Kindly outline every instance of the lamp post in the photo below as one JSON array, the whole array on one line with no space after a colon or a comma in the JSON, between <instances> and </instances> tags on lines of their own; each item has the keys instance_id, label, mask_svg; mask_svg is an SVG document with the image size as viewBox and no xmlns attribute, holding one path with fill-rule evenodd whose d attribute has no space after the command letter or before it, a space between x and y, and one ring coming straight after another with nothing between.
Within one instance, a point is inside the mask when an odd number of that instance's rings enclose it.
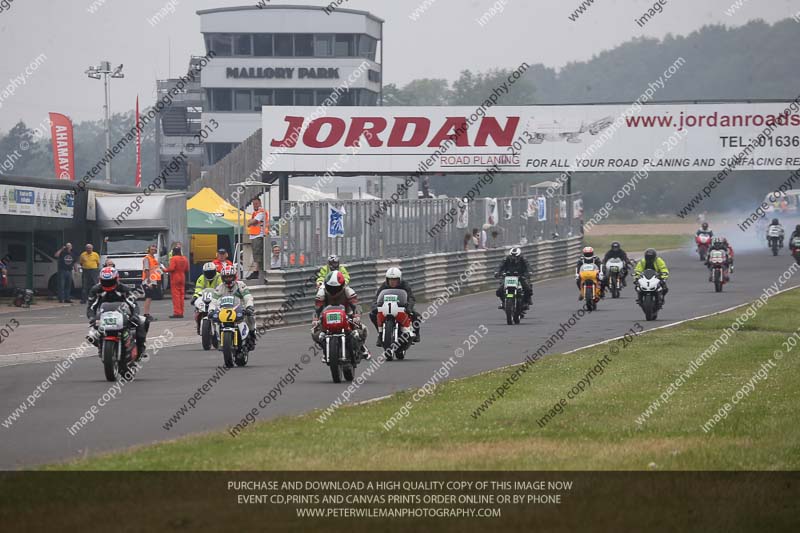
<instances>
[{"instance_id":1,"label":"lamp post","mask_svg":"<svg viewBox=\"0 0 800 533\"><path fill-rule=\"evenodd\" d=\"M107 153L111 148L110 143L110 87L108 79L110 74L110 78L124 78L122 71L123 65L121 64L111 71L110 62L106 61L101 61L98 67L90 66L85 72L89 78L98 79L103 78L104 82L105 103L104 107L105 115L105 132ZM111 184L111 162L110 160L105 164L106 176L106 182Z\"/></svg>"}]
</instances>

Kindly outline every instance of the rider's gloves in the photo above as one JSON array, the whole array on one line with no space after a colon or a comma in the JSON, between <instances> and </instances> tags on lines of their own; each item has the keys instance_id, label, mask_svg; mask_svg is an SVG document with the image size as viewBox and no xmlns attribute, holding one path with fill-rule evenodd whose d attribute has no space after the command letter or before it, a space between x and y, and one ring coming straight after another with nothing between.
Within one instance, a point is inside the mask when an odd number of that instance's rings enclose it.
<instances>
[{"instance_id":1,"label":"rider's gloves","mask_svg":"<svg viewBox=\"0 0 800 533\"><path fill-rule=\"evenodd\" d=\"M360 325L361 323L361 315L359 314L355 314L352 316L352 320L354 324Z\"/></svg>"},{"instance_id":2,"label":"rider's gloves","mask_svg":"<svg viewBox=\"0 0 800 533\"><path fill-rule=\"evenodd\" d=\"M197 296L195 295L194 294L190 300L190 305L194 305L195 301L197 300Z\"/></svg>"},{"instance_id":3,"label":"rider's gloves","mask_svg":"<svg viewBox=\"0 0 800 533\"><path fill-rule=\"evenodd\" d=\"M255 308L252 306L248 306L245 310L245 315L248 316L254 316L255 314Z\"/></svg>"}]
</instances>

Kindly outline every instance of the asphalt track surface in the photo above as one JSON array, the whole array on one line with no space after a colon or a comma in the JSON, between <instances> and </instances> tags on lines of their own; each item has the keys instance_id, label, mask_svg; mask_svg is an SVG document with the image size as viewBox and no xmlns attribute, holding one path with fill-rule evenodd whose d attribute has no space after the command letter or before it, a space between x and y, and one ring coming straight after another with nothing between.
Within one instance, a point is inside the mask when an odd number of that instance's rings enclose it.
<instances>
[{"instance_id":1,"label":"asphalt track surface","mask_svg":"<svg viewBox=\"0 0 800 533\"><path fill-rule=\"evenodd\" d=\"M109 389L99 359L93 356L77 360L34 405L8 428L0 426L0 469L16 469L204 432L233 427L298 362L303 367L295 382L261 412L259 420L297 414L330 405L348 385L331 383L329 369L315 358L303 366L301 357L311 345L308 325L272 330L261 340L247 367L235 368L226 373L169 432L162 426L216 371L222 360L220 351L203 352L199 340L193 344L165 348L146 363L134 382L126 384L116 398L99 410L95 420L73 436L66 430ZM535 350L580 308L573 277L562 277L534 285L534 306L520 326L508 326L492 291L454 298L423 326L423 343L415 346L403 362L387 362L358 389L351 402L363 401L423 385L459 347L466 349L465 339L483 324L489 333L450 370L450 380L521 362L526 354ZM698 257L688 250L665 253L671 273L667 303L656 322L647 323L635 303L630 283L619 300L601 300L598 311L581 319L550 352L561 353L624 334L637 321L648 329L725 309L755 299L793 263L786 251L776 258L763 249L737 253L735 277L722 294L716 294ZM0 367L0 420L4 420L54 369L55 362ZM42 315L42 335L46 336L52 310L41 310L25 315L25 322L37 321L37 313ZM471 404L453 415L468 418L475 406ZM370 324L369 345L375 355L375 333ZM158 321L150 331L158 333L170 321ZM800 285L798 274L781 288ZM77 346L82 339L69 339L69 345ZM325 424L336 424L336 414ZM419 304L418 311L424 310L427 304Z\"/></svg>"}]
</instances>

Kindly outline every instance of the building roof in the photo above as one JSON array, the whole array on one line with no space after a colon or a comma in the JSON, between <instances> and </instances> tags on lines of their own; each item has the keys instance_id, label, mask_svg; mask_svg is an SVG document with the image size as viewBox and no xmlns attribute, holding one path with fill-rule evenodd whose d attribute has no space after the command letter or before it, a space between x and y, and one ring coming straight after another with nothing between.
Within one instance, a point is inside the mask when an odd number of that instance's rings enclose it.
<instances>
[{"instance_id":1,"label":"building roof","mask_svg":"<svg viewBox=\"0 0 800 533\"><path fill-rule=\"evenodd\" d=\"M259 11L277 9L288 9L316 11L324 11L327 6L286 5L258 6L260 5L249 5L245 6L238 6L200 10L195 13L202 15L224 12L255 10ZM338 7L333 11L338 12L357 14L365 16L382 24L386 21L366 11Z\"/></svg>"}]
</instances>

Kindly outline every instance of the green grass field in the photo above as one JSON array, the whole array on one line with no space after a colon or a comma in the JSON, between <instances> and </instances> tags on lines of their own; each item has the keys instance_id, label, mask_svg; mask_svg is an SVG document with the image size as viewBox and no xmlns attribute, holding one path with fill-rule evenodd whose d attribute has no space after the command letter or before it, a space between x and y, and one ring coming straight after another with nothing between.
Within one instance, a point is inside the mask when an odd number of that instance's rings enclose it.
<instances>
[{"instance_id":1,"label":"green grass field","mask_svg":"<svg viewBox=\"0 0 800 533\"><path fill-rule=\"evenodd\" d=\"M629 252L633 252L642 251L648 248L652 247L659 251L661 250L676 249L692 245L692 239L691 235L666 235L603 235L593 236L589 235L585 237L585 244L593 247L598 255L603 256L605 252L609 250L611 242L618 241L621 243L623 249Z\"/></svg>"},{"instance_id":2,"label":"green grass field","mask_svg":"<svg viewBox=\"0 0 800 533\"><path fill-rule=\"evenodd\" d=\"M635 420L744 310L738 310L635 337L626 348L615 342L564 355L547 356L534 364L506 394L476 419L471 414L510 374L513 367L441 385L432 396L423 397L393 429L386 431L382 425L412 397L413 391L400 392L382 401L341 408L323 425L317 421L320 411L297 417L288 417L251 426L235 439L226 432L201 435L48 467L52 469L87 470L463 470L798 470L800 464L800 345L776 362L773 353L798 327L797 310L800 305L800 289L774 297L721 348L641 426ZM612 345L620 350L586 391L568 402L562 412L541 429L536 422L603 357L611 353ZM778 365L708 434L700 427L749 380L770 357ZM626 332L609 331L609 337Z\"/></svg>"}]
</instances>

